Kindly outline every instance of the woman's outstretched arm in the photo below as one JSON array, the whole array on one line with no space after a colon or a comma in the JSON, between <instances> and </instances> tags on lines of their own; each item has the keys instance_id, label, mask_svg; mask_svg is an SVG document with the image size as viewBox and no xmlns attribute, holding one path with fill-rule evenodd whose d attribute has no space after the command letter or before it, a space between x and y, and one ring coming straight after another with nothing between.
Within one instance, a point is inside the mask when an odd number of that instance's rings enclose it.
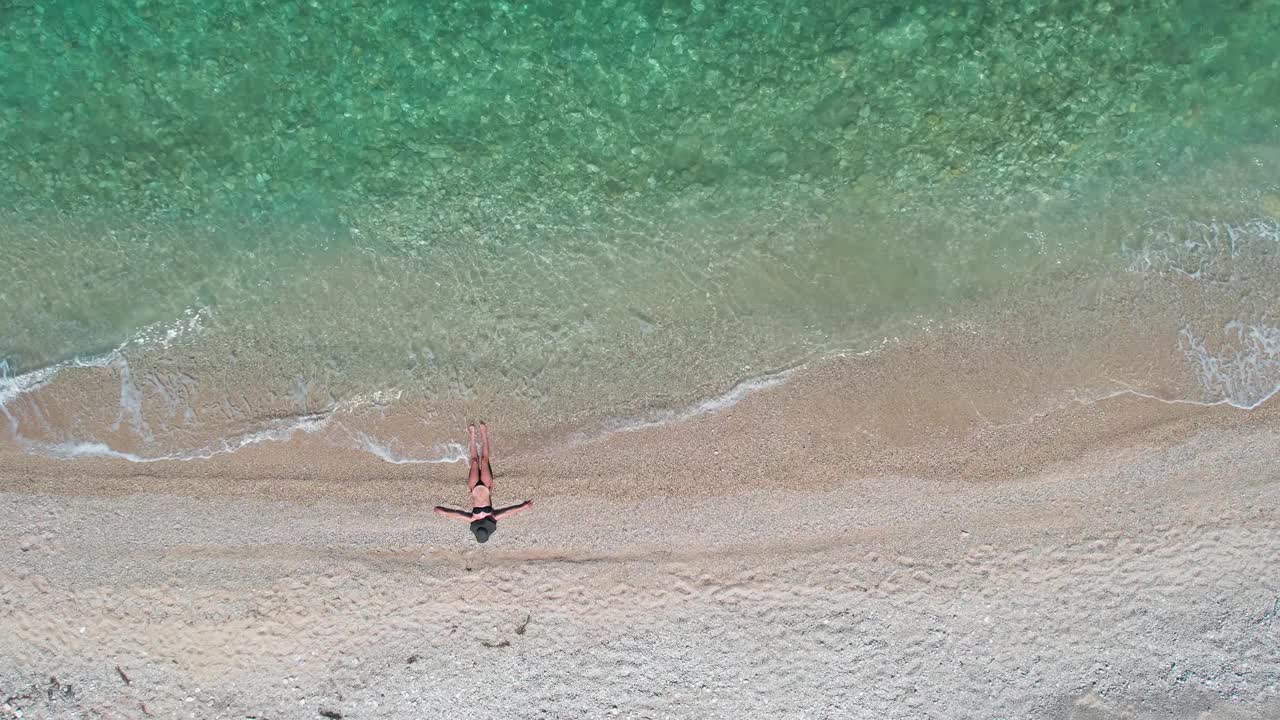
<instances>
[{"instance_id":1,"label":"woman's outstretched arm","mask_svg":"<svg viewBox=\"0 0 1280 720\"><path fill-rule=\"evenodd\" d=\"M522 503L497 510L494 513L495 519L499 519L522 512L533 507L533 501L529 500Z\"/></svg>"},{"instance_id":2,"label":"woman's outstretched arm","mask_svg":"<svg viewBox=\"0 0 1280 720\"><path fill-rule=\"evenodd\" d=\"M462 510L441 506L437 506L433 509L435 513L442 516L465 520L469 521L471 517L471 513Z\"/></svg>"}]
</instances>

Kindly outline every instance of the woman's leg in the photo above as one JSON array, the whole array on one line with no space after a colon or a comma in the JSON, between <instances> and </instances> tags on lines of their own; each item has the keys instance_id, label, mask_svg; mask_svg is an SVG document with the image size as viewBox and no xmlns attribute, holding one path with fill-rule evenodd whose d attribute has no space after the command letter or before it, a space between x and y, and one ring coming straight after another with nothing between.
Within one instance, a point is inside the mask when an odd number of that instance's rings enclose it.
<instances>
[{"instance_id":1,"label":"woman's leg","mask_svg":"<svg viewBox=\"0 0 1280 720\"><path fill-rule=\"evenodd\" d=\"M481 471L481 481L492 490L493 486L492 470L489 458L490 450L489 436L486 423L480 423L480 431L482 440L480 461Z\"/></svg>"},{"instance_id":2,"label":"woman's leg","mask_svg":"<svg viewBox=\"0 0 1280 720\"><path fill-rule=\"evenodd\" d=\"M476 426L473 424L468 427L469 437L469 464L468 487L469 490L473 489L480 481L481 464L480 457L477 452L476 437Z\"/></svg>"}]
</instances>

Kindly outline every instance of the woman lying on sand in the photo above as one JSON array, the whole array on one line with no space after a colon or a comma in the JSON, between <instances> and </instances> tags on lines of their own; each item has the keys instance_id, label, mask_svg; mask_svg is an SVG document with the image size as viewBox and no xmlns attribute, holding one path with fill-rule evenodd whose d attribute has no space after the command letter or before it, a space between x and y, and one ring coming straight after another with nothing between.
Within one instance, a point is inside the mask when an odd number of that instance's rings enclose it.
<instances>
[{"instance_id":1,"label":"woman lying on sand","mask_svg":"<svg viewBox=\"0 0 1280 720\"><path fill-rule=\"evenodd\" d=\"M500 518L506 517L528 509L534 504L530 500L519 504L496 510L492 506L492 470L489 460L490 445L486 423L479 426L482 442L480 451L477 455L476 436L476 425L469 425L469 450L470 458L468 484L471 500L472 509L468 511L440 506L435 506L434 511L441 515L470 521L470 528L479 543L486 542L491 534L496 531L496 521Z\"/></svg>"}]
</instances>

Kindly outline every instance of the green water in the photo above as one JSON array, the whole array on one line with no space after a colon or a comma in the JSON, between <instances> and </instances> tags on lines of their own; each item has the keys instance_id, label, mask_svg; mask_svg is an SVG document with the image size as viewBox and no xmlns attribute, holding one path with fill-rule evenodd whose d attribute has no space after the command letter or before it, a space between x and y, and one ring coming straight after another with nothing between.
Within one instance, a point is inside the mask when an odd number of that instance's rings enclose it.
<instances>
[{"instance_id":1,"label":"green water","mask_svg":"<svg viewBox=\"0 0 1280 720\"><path fill-rule=\"evenodd\" d=\"M212 398L249 383L279 395L249 416L315 411L373 391L407 392L422 400L506 393L567 417L677 405L833 347L863 347L897 327L1021 285L1126 266L1134 228L1107 233L1084 227L1100 208L1117 208L1138 227L1155 188L1180 182L1224 159L1280 140L1280 2L715 2L708 0L645 2L6 2L0 6L0 352L12 374L111 350L146 328L198 312L201 327L162 347L131 348L130 362L160 377L188 376ZM1280 177L1270 160L1233 185L1204 189L1214 202L1261 208Z\"/></svg>"}]
</instances>

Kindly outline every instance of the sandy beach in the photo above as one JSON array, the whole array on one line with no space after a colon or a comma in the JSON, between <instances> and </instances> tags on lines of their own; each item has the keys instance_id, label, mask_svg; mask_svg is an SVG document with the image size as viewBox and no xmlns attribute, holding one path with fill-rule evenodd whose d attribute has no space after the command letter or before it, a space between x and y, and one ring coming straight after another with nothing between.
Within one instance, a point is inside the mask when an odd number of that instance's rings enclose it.
<instances>
[{"instance_id":1,"label":"sandy beach","mask_svg":"<svg viewBox=\"0 0 1280 720\"><path fill-rule=\"evenodd\" d=\"M1270 718L1280 713L1280 472L1276 468L1280 420L1275 400L1253 410L1168 402L1128 393L1066 400L1015 422L961 400L981 396L964 366L914 396L905 387L915 371L935 372L947 357L904 345L870 357L831 357L723 409L663 425L556 443L494 427L497 498L504 503L535 498L535 511L503 522L493 542L478 547L461 526L432 515L431 505L463 501L463 464L390 465L360 453L318 448L306 435L203 461L146 463L41 458L11 450L0 456L0 547L4 547L0 660L5 718L381 718L470 716L478 705L501 717L947 718Z\"/></svg>"}]
</instances>

